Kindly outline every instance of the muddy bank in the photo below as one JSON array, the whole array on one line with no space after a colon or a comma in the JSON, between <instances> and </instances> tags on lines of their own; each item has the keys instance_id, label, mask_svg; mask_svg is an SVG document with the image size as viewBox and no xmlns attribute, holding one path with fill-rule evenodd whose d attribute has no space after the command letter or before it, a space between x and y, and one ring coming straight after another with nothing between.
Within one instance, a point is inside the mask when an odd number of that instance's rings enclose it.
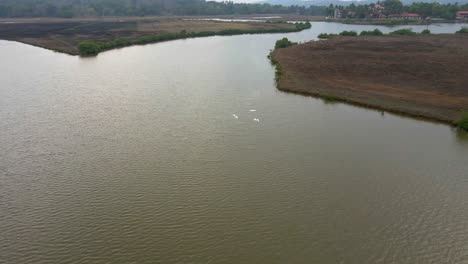
<instances>
[{"instance_id":1,"label":"muddy bank","mask_svg":"<svg viewBox=\"0 0 468 264\"><path fill-rule=\"evenodd\" d=\"M361 105L445 122L454 123L459 120L463 112L468 110L468 37L465 33L451 35L358 37L339 37L324 41L311 42L274 51L272 55L281 67L281 76L278 81L278 89L285 91L324 97L330 100L340 100Z\"/></svg>"}]
</instances>

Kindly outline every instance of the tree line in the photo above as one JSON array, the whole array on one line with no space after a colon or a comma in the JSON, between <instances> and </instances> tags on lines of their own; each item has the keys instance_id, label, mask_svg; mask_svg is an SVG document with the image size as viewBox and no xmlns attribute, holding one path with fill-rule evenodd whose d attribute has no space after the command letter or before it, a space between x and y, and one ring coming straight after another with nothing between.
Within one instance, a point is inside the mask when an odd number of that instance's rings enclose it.
<instances>
[{"instance_id":1,"label":"tree line","mask_svg":"<svg viewBox=\"0 0 468 264\"><path fill-rule=\"evenodd\" d=\"M327 9L327 15L332 16L335 9L345 10L353 12L355 18L364 19L368 17L370 13L375 10L376 5L381 5L385 7L381 12L386 15L393 14L399 14L405 12L416 13L424 17L431 17L452 20L456 18L456 12L464 10L468 10L468 4L443 4L436 2L415 2L409 5L405 5L399 0L386 0L382 1L379 1L375 4L355 5L353 2L351 5L347 6L330 5Z\"/></svg>"},{"instance_id":2,"label":"tree line","mask_svg":"<svg viewBox=\"0 0 468 264\"><path fill-rule=\"evenodd\" d=\"M139 16L162 15L219 15L242 14L292 14L315 15L325 15L328 7L316 6L307 7L301 6L287 6L264 4L248 4L236 3L229 1L223 2L219 2L200 0L0 0L0 17L60 17L64 18L83 17L120 16Z\"/></svg>"},{"instance_id":3,"label":"tree line","mask_svg":"<svg viewBox=\"0 0 468 264\"><path fill-rule=\"evenodd\" d=\"M82 17L125 16L175 15L218 15L251 14L296 14L303 15L332 16L335 9L349 10L355 14L353 18L368 18L369 14L377 4L357 5L353 3L348 6L339 6L335 5L325 6L287 6L264 4L255 4L235 3L231 1L220 2L200 0L0 0L0 17L6 18L23 17L61 17L65 18ZM424 17L438 17L446 19L454 19L457 11L468 10L468 4L461 5L457 4L424 3L420 2L404 6L400 0L385 0L377 3L386 7L381 13L388 14L395 14L403 12L410 12L417 13Z\"/></svg>"}]
</instances>

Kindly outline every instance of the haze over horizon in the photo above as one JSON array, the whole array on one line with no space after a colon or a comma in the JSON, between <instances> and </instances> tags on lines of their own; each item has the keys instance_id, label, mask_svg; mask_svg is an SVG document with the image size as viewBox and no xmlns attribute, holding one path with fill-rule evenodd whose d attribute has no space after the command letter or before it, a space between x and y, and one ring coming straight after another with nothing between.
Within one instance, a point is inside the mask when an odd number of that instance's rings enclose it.
<instances>
[{"instance_id":1,"label":"haze over horizon","mask_svg":"<svg viewBox=\"0 0 468 264\"><path fill-rule=\"evenodd\" d=\"M236 3L252 3L259 2L261 1L255 0L230 0ZM218 2L222 2L225 0L213 0Z\"/></svg>"},{"instance_id":2,"label":"haze over horizon","mask_svg":"<svg viewBox=\"0 0 468 264\"><path fill-rule=\"evenodd\" d=\"M256 3L267 2L271 2L270 0L230 0L233 1L235 3ZM338 1L349 2L367 2L367 0L340 0ZM410 1L413 2L436 2L436 0L416 0L414 1ZM297 0L295 1L312 2L314 1L319 2L323 2L320 0ZM453 1L455 2L464 3L468 1L466 0L462 0L458 1ZM226 0L224 0L215 0L213 1L222 2ZM370 1L372 2L376 2L379 0L374 0L376 1ZM442 2L447 2L445 1L439 1ZM277 2L278 1L274 1L272 2Z\"/></svg>"}]
</instances>

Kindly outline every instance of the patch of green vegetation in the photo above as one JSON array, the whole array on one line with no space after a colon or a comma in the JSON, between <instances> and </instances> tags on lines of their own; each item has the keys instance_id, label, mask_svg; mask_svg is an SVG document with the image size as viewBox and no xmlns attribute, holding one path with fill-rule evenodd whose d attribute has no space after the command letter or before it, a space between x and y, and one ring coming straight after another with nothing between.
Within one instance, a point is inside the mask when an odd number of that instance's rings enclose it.
<instances>
[{"instance_id":1,"label":"patch of green vegetation","mask_svg":"<svg viewBox=\"0 0 468 264\"><path fill-rule=\"evenodd\" d=\"M279 82L280 79L282 75L282 70L281 65L277 63L275 66L276 66L275 75L275 81L278 82Z\"/></svg>"},{"instance_id":2,"label":"patch of green vegetation","mask_svg":"<svg viewBox=\"0 0 468 264\"><path fill-rule=\"evenodd\" d=\"M85 56L95 56L100 52L116 48L134 45L141 45L166 41L180 39L214 36L228 36L246 34L280 33L297 32L312 27L308 21L304 23L295 23L295 28L256 29L252 30L233 29L229 29L218 31L187 32L183 30L178 33L164 33L156 35L147 35L134 40L126 39L120 39L104 42L86 41L79 43L79 47L80 55Z\"/></svg>"},{"instance_id":3,"label":"patch of green vegetation","mask_svg":"<svg viewBox=\"0 0 468 264\"><path fill-rule=\"evenodd\" d=\"M293 45L295 45L298 43L290 41L288 38L283 38L279 40L277 40L275 45L275 49L285 48L289 47Z\"/></svg>"},{"instance_id":4,"label":"patch of green vegetation","mask_svg":"<svg viewBox=\"0 0 468 264\"><path fill-rule=\"evenodd\" d=\"M282 69L280 64L273 58L273 52L269 52L271 53L268 55L268 59L269 57L271 63L275 68L275 79L276 83L278 83L283 73L282 74Z\"/></svg>"},{"instance_id":5,"label":"patch of green vegetation","mask_svg":"<svg viewBox=\"0 0 468 264\"><path fill-rule=\"evenodd\" d=\"M318 35L318 38L321 39L327 39L338 36L356 36L359 34L355 31L343 31L338 34L330 33L322 33Z\"/></svg>"},{"instance_id":6,"label":"patch of green vegetation","mask_svg":"<svg viewBox=\"0 0 468 264\"><path fill-rule=\"evenodd\" d=\"M464 27L458 31L456 31L456 33L461 34L468 34L468 27Z\"/></svg>"},{"instance_id":7,"label":"patch of green vegetation","mask_svg":"<svg viewBox=\"0 0 468 264\"><path fill-rule=\"evenodd\" d=\"M338 36L337 34L330 34L326 33L322 33L318 35L318 38L321 39L327 39Z\"/></svg>"},{"instance_id":8,"label":"patch of green vegetation","mask_svg":"<svg viewBox=\"0 0 468 264\"><path fill-rule=\"evenodd\" d=\"M295 23L296 29L296 31L300 31L311 28L311 23L307 21L308 22L303 22Z\"/></svg>"},{"instance_id":9,"label":"patch of green vegetation","mask_svg":"<svg viewBox=\"0 0 468 264\"><path fill-rule=\"evenodd\" d=\"M379 36L383 35L383 32L378 29L375 29L371 31L362 31L360 34L360 36Z\"/></svg>"},{"instance_id":10,"label":"patch of green vegetation","mask_svg":"<svg viewBox=\"0 0 468 264\"><path fill-rule=\"evenodd\" d=\"M413 36L417 34L417 33L413 31L414 30L407 28L409 29L402 29L394 31L389 33L391 35L398 35Z\"/></svg>"},{"instance_id":11,"label":"patch of green vegetation","mask_svg":"<svg viewBox=\"0 0 468 264\"><path fill-rule=\"evenodd\" d=\"M320 95L320 98L325 102L323 103L330 104L336 103L340 100L336 97L331 95Z\"/></svg>"},{"instance_id":12,"label":"patch of green vegetation","mask_svg":"<svg viewBox=\"0 0 468 264\"><path fill-rule=\"evenodd\" d=\"M466 112L462 114L462 117L457 124L457 126L461 129L468 131L468 112Z\"/></svg>"},{"instance_id":13,"label":"patch of green vegetation","mask_svg":"<svg viewBox=\"0 0 468 264\"><path fill-rule=\"evenodd\" d=\"M342 32L338 34L341 36L356 36L358 35L356 31L342 31Z\"/></svg>"},{"instance_id":14,"label":"patch of green vegetation","mask_svg":"<svg viewBox=\"0 0 468 264\"><path fill-rule=\"evenodd\" d=\"M100 46L98 43L90 41L84 41L79 44L79 50L81 55L84 56L94 56L98 54L101 50Z\"/></svg>"},{"instance_id":15,"label":"patch of green vegetation","mask_svg":"<svg viewBox=\"0 0 468 264\"><path fill-rule=\"evenodd\" d=\"M278 83L282 75L283 74L281 65L274 59L273 54L273 50L268 56L272 65L275 66L275 79L276 83ZM276 41L275 45L275 49L280 49L289 47L298 44L295 42L290 41L288 38L283 38L281 39Z\"/></svg>"},{"instance_id":16,"label":"patch of green vegetation","mask_svg":"<svg viewBox=\"0 0 468 264\"><path fill-rule=\"evenodd\" d=\"M327 39L338 36L358 36L357 32L353 31L343 31L342 33L336 34L321 33L318 37L320 39ZM412 31L412 29L401 29L388 33L391 35L403 35L414 36L418 34L418 33ZM385 35L383 32L378 29L375 29L371 31L363 31L358 35L361 36L381 36ZM431 34L431 30L425 29L427 30L423 30L420 34ZM466 30L468 31L468 27Z\"/></svg>"}]
</instances>

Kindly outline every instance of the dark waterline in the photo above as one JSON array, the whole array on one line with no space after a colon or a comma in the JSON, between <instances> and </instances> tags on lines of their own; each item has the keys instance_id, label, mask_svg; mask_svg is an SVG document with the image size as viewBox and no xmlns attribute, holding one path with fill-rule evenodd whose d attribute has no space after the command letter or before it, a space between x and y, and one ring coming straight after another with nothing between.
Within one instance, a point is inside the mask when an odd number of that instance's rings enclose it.
<instances>
[{"instance_id":1,"label":"dark waterline","mask_svg":"<svg viewBox=\"0 0 468 264\"><path fill-rule=\"evenodd\" d=\"M297 33L201 38L134 47L106 52L95 58L79 58L12 42L0 41L0 145L0 263L425 263L465 263L468 258L468 136L449 126L407 118L342 104L325 104L321 100L276 91L274 83L274 71L266 56L276 40L284 36L294 41L304 41L316 38L319 33L354 29L367 30L377 27L314 22L312 29ZM429 25L434 33L453 32L462 27L458 24ZM385 32L409 26L391 28L379 27ZM427 26L410 26L418 32Z\"/></svg>"}]
</instances>

